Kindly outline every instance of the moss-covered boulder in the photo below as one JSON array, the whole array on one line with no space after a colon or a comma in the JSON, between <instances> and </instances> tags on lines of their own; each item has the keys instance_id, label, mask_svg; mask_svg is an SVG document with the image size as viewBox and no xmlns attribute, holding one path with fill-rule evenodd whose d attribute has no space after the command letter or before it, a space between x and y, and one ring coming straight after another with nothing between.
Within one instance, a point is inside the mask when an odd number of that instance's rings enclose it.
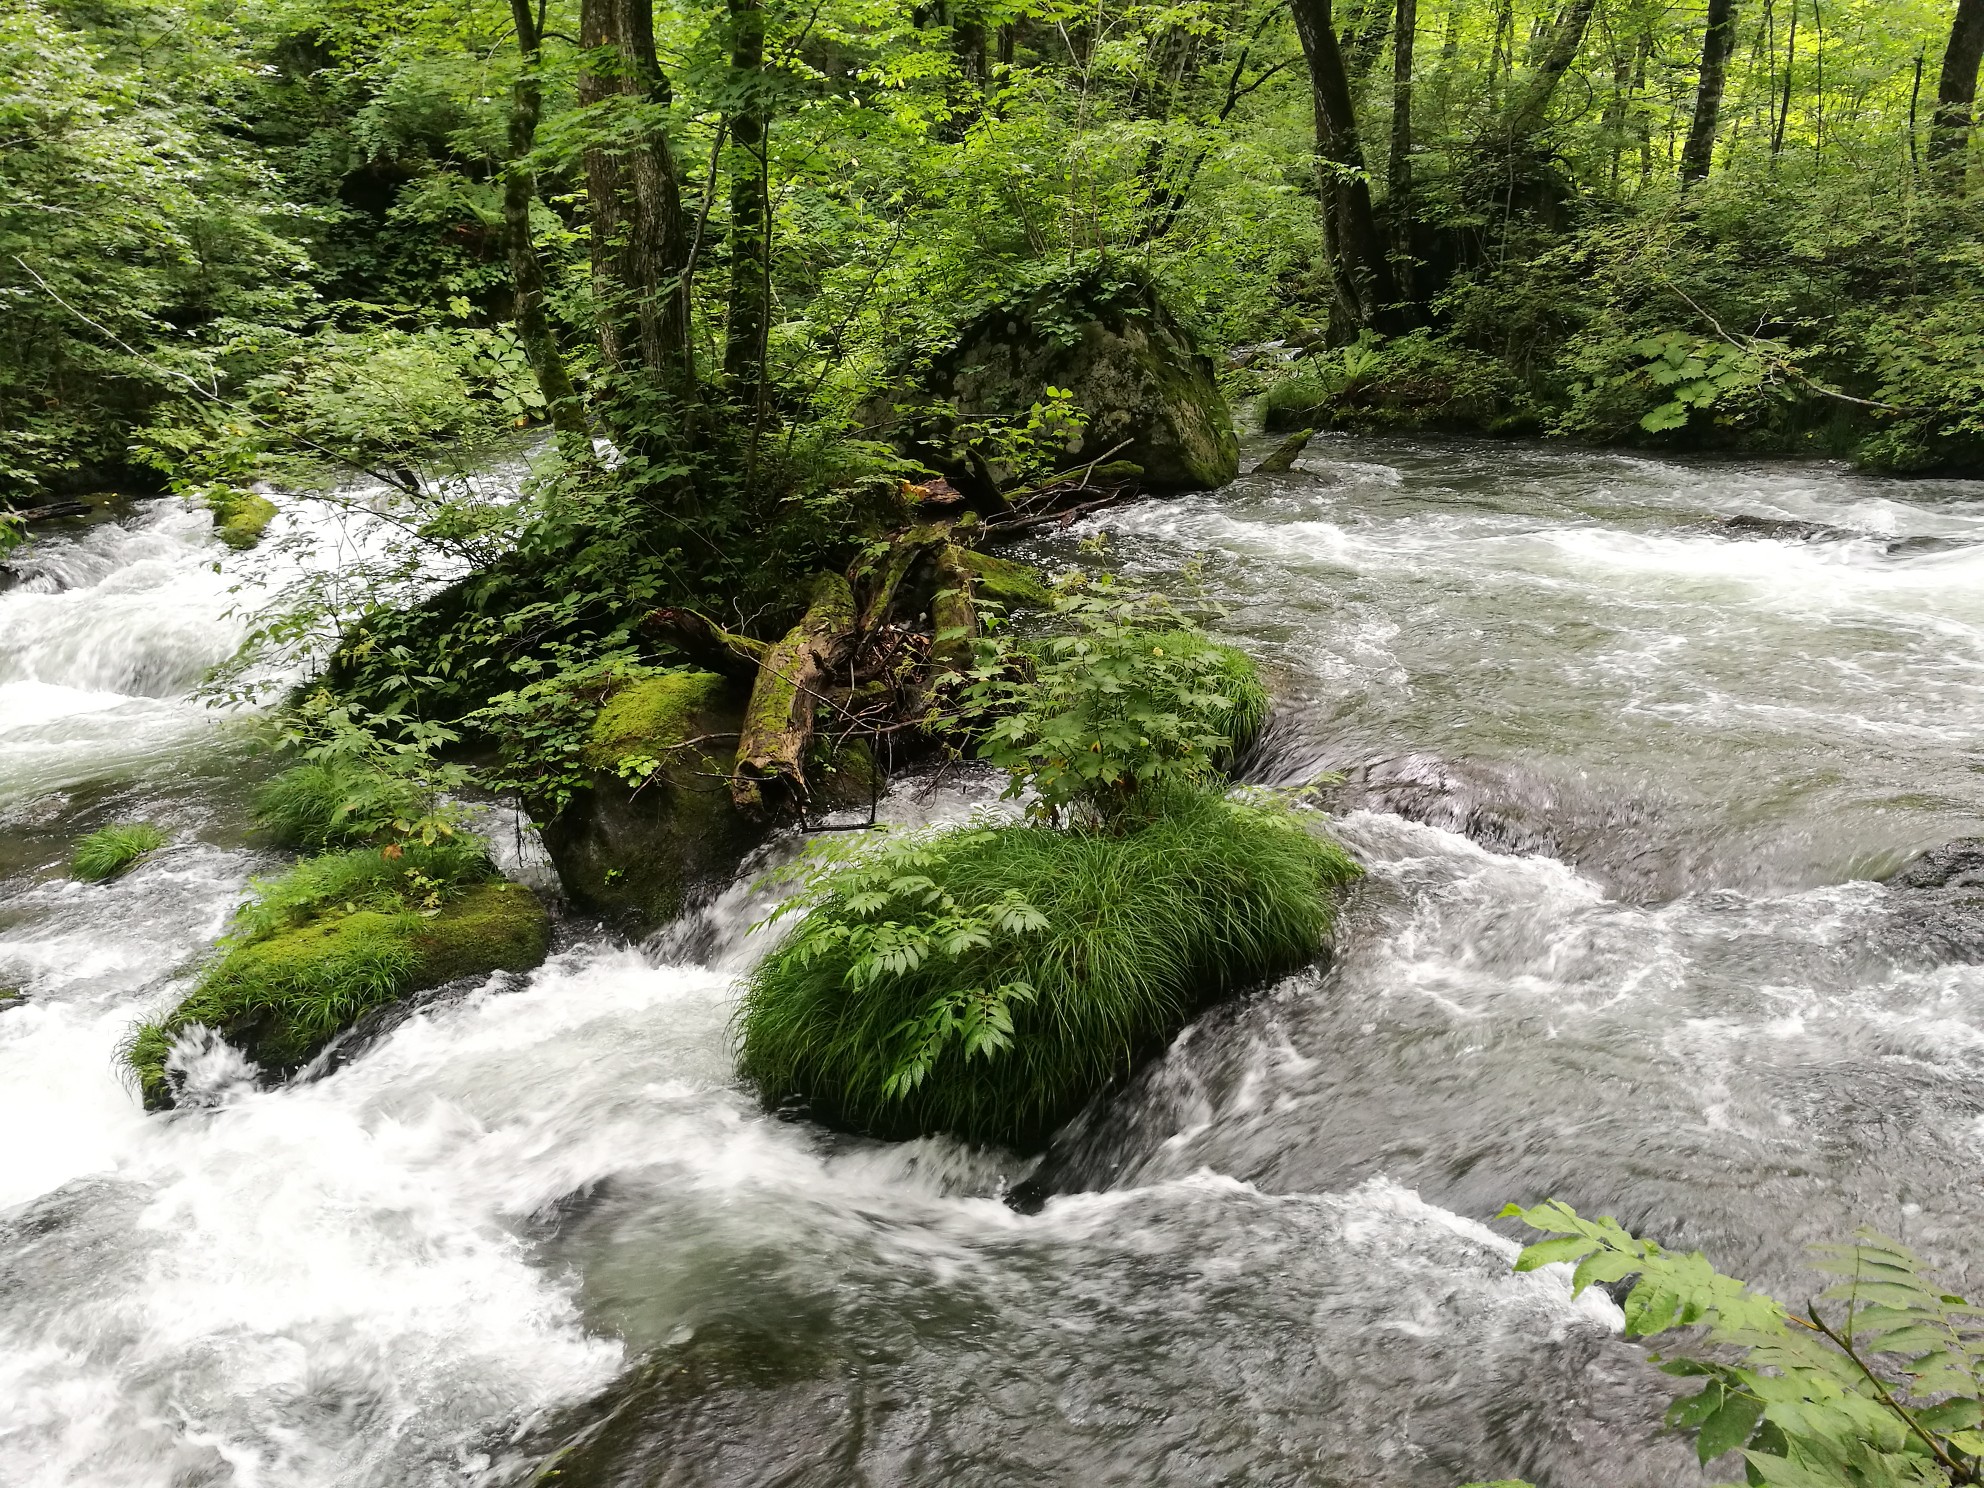
<instances>
[{"instance_id":1,"label":"moss-covered boulder","mask_svg":"<svg viewBox=\"0 0 1984 1488\"><path fill-rule=\"evenodd\" d=\"M1231 411L1215 379L1213 364L1146 282L1097 269L1044 287L984 312L964 328L953 348L935 360L927 380L928 391L952 404L963 417L1023 415L1053 387L1070 391L1087 424L1065 454L1069 466L1111 457L1140 467L1140 485L1155 491L1212 489L1232 481L1238 473L1238 448Z\"/></svg>"},{"instance_id":2,"label":"moss-covered boulder","mask_svg":"<svg viewBox=\"0 0 1984 1488\"><path fill-rule=\"evenodd\" d=\"M277 513L275 504L255 491L230 489L207 495L206 502L213 514L216 535L223 543L237 551L256 547Z\"/></svg>"},{"instance_id":3,"label":"moss-covered boulder","mask_svg":"<svg viewBox=\"0 0 1984 1488\"><path fill-rule=\"evenodd\" d=\"M469 885L432 911L422 912L393 904L317 913L291 925L282 914L256 916L253 904L243 914L235 936L192 993L166 1016L139 1029L128 1052L147 1110L172 1106L175 1092L165 1064L173 1044L184 1029L203 1025L243 1052L272 1077L290 1074L308 1064L333 1038L375 1007L461 977L499 970L526 971L541 962L549 948L549 916L535 897L519 884L495 880Z\"/></svg>"},{"instance_id":4,"label":"moss-covered boulder","mask_svg":"<svg viewBox=\"0 0 1984 1488\"><path fill-rule=\"evenodd\" d=\"M541 825L542 836L571 904L630 934L642 934L669 923L698 897L730 883L739 863L763 838L763 828L742 815L732 803L729 780L744 708L739 689L714 673L681 673L634 681L607 698L593 723L583 762L593 771L591 783Z\"/></svg>"}]
</instances>

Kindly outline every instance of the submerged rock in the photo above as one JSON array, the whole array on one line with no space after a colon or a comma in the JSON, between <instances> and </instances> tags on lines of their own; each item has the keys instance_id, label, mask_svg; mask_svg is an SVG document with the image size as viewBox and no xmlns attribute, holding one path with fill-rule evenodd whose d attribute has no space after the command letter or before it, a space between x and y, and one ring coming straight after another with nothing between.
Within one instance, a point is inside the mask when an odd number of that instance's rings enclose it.
<instances>
[{"instance_id":1,"label":"submerged rock","mask_svg":"<svg viewBox=\"0 0 1984 1488\"><path fill-rule=\"evenodd\" d=\"M1921 854L1885 880L1892 897L1892 914L1884 937L1903 960L1935 964L1984 962L1984 839L1962 837Z\"/></svg>"},{"instance_id":2,"label":"submerged rock","mask_svg":"<svg viewBox=\"0 0 1984 1488\"><path fill-rule=\"evenodd\" d=\"M734 808L728 782L744 707L736 689L714 673L682 673L636 681L607 700L594 723L583 761L592 772L591 783L541 826L541 835L571 904L629 934L645 934L674 920L696 897L727 885L743 858L762 840L763 828Z\"/></svg>"},{"instance_id":3,"label":"submerged rock","mask_svg":"<svg viewBox=\"0 0 1984 1488\"><path fill-rule=\"evenodd\" d=\"M1023 416L1053 388L1068 390L1087 423L1067 444L1065 466L1109 459L1127 460L1140 468L1140 485L1155 491L1211 489L1226 484L1238 474L1238 445L1229 407L1215 380L1214 365L1147 284L1122 282L1091 272L986 311L965 328L952 349L935 360L926 387L966 418Z\"/></svg>"}]
</instances>

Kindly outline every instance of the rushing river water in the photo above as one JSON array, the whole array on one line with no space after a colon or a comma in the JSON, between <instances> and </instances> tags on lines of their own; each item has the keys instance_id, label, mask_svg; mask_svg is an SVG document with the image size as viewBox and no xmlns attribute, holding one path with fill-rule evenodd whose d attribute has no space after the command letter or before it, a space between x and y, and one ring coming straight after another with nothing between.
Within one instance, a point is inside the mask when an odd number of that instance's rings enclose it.
<instances>
[{"instance_id":1,"label":"rushing river water","mask_svg":"<svg viewBox=\"0 0 1984 1488\"><path fill-rule=\"evenodd\" d=\"M26 549L0 602L0 992L0 1166L0 1483L10 1488L420 1488L514 1483L557 1447L562 1485L1283 1484L1448 1488L1473 1476L1616 1488L1713 1482L1657 1424L1667 1391L1601 1293L1574 1302L1561 1274L1513 1275L1501 1203L1558 1195L1799 1295L1803 1245L1869 1223L1907 1238L1966 1286L1984 1284L1963 1243L1984 1161L1984 968L1946 963L1874 881L1916 851L1984 827L1984 484L1878 482L1830 467L1691 464L1512 447L1325 440L1289 475L1122 510L1038 547L1051 562L1107 526L1103 562L1224 606L1220 624L1268 664L1281 706L1251 773L1281 783L1334 771L1338 828L1371 868L1343 920L1335 962L1214 1011L1033 1166L940 1141L881 1147L764 1116L732 1083L726 1023L757 907L741 888L649 953L572 932L547 967L426 1008L325 1079L259 1092L214 1061L215 1106L146 1118L115 1066L124 1031L174 992L266 856L247 843L243 802L260 765L187 691L237 644L232 557L172 501ZM76 835L133 816L170 826L177 845L111 886L74 885L60 871ZM962 813L971 787L891 802L903 817ZM1832 533L1726 523L1733 516L1825 523ZM664 947L713 944L701 963Z\"/></svg>"}]
</instances>

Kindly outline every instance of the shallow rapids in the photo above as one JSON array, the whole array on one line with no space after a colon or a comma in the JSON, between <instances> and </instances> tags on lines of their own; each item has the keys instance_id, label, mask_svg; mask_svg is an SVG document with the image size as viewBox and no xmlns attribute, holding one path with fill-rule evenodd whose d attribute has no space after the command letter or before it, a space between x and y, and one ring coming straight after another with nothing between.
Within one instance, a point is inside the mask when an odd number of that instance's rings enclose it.
<instances>
[{"instance_id":1,"label":"shallow rapids","mask_svg":"<svg viewBox=\"0 0 1984 1488\"><path fill-rule=\"evenodd\" d=\"M1598 1292L1573 1302L1562 1274L1513 1275L1501 1203L1559 1195L1799 1294L1802 1245L1869 1223L1902 1236L1982 1291L1965 1223L1984 1164L1984 970L1934 955L1871 878L1945 839L1984 830L1984 484L1875 482L1831 467L1689 464L1513 447L1321 439L1290 474L1112 512L1035 548L1051 564L1107 528L1102 562L1223 607L1217 625L1266 661L1281 703L1250 774L1280 784L1335 772L1325 798L1371 873L1345 916L1335 961L1215 1010L1034 1165L936 1140L885 1148L765 1115L732 1083L727 1019L764 902L742 886L644 951L572 928L544 969L430 1003L324 1077L262 1092L223 1048L196 1061L212 1106L146 1118L116 1068L117 1043L141 1015L176 996L250 877L278 861L249 844L243 804L262 765L189 690L242 636L231 589L249 569L171 500L26 548L0 601L0 993L0 1183L0 1483L20 1488L491 1488L523 1481L560 1447L560 1484L1283 1484L1447 1488L1473 1477L1628 1488L1713 1482L1658 1425L1666 1388ZM107 887L61 876L74 837L132 816L168 825L175 847ZM990 790L901 786L892 815L960 816Z\"/></svg>"}]
</instances>

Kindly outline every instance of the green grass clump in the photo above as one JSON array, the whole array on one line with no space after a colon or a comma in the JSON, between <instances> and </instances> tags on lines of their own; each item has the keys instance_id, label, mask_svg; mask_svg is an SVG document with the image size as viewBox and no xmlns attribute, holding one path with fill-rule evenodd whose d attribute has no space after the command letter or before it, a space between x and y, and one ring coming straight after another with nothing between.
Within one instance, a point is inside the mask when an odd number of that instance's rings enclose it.
<instances>
[{"instance_id":1,"label":"green grass clump","mask_svg":"<svg viewBox=\"0 0 1984 1488\"><path fill-rule=\"evenodd\" d=\"M256 897L238 909L229 934L233 942L244 943L262 939L327 912L367 909L389 911L435 908L495 872L479 842L461 835L426 844L414 841L385 848L362 848L305 859L277 878L255 881Z\"/></svg>"},{"instance_id":2,"label":"green grass clump","mask_svg":"<svg viewBox=\"0 0 1984 1488\"><path fill-rule=\"evenodd\" d=\"M426 794L418 783L354 758L333 756L293 766L270 780L257 795L253 808L258 822L279 844L307 851L321 851L372 841L397 820L420 818L428 812Z\"/></svg>"},{"instance_id":3,"label":"green grass clump","mask_svg":"<svg viewBox=\"0 0 1984 1488\"><path fill-rule=\"evenodd\" d=\"M82 838L73 851L70 868L70 877L83 882L104 882L120 876L167 842L167 834L149 823L126 823L105 827Z\"/></svg>"},{"instance_id":4,"label":"green grass clump","mask_svg":"<svg viewBox=\"0 0 1984 1488\"><path fill-rule=\"evenodd\" d=\"M1122 835L1024 824L959 831L880 851L880 870L856 860L815 873L798 930L754 973L738 1015L741 1072L769 1102L802 1099L829 1122L890 1138L944 1131L972 1141L1035 1146L1219 994L1294 969L1322 952L1333 921L1335 893L1360 873L1348 855L1286 807L1185 791L1142 828Z\"/></svg>"}]
</instances>

